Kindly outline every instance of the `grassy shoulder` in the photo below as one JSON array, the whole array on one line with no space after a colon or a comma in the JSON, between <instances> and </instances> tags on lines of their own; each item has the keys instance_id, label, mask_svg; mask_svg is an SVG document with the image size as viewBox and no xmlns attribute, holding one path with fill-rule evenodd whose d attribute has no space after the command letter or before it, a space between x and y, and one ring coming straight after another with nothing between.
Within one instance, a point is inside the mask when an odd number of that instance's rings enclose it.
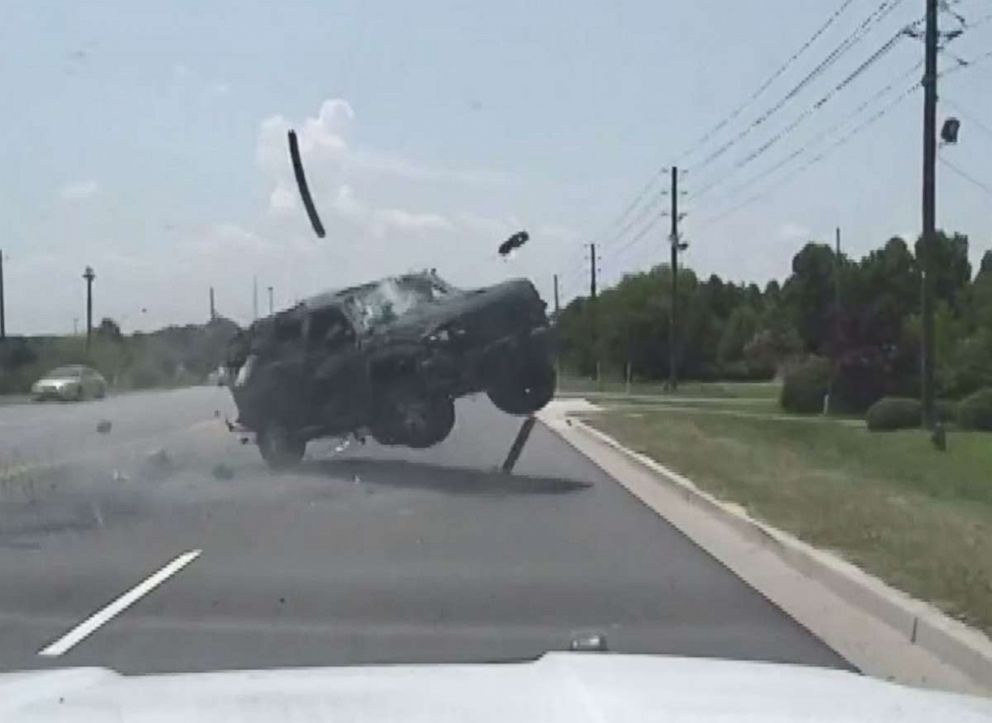
<instances>
[{"instance_id":1,"label":"grassy shoulder","mask_svg":"<svg viewBox=\"0 0 992 723\"><path fill-rule=\"evenodd\" d=\"M558 392L568 394L590 393L646 395L656 395L674 398L683 397L699 398L752 399L778 399L782 386L777 382L698 382L694 381L682 382L674 392L666 389L664 382L632 382L628 387L623 381L610 379L596 380L581 377L563 376L559 379Z\"/></svg>"},{"instance_id":2,"label":"grassy shoulder","mask_svg":"<svg viewBox=\"0 0 992 723\"><path fill-rule=\"evenodd\" d=\"M937 605L949 613L992 634L992 435L960 432L950 436L948 452L937 452L922 432L869 433L864 429L841 424L802 424L701 413L640 409L617 409L590 416L587 422L686 476L717 497L743 504L751 514L822 548L831 549L898 588Z\"/></svg>"}]
</instances>

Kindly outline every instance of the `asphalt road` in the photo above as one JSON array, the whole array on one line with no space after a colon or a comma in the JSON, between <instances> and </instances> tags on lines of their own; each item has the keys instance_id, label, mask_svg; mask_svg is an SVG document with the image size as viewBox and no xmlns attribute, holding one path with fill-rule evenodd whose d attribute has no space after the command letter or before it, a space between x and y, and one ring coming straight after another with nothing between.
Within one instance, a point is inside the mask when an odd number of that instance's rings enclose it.
<instances>
[{"instance_id":1,"label":"asphalt road","mask_svg":"<svg viewBox=\"0 0 992 723\"><path fill-rule=\"evenodd\" d=\"M227 432L222 419L234 411L225 389L202 388L129 395L79 404L11 405L0 407L0 670L100 664L127 673L380 662L490 661L532 658L549 649L564 649L577 631L603 632L612 650L768 660L845 667L844 661L643 505L542 425L537 425L512 477L496 473L521 422L496 411L483 396L460 401L456 430L444 444L424 452L327 441L311 443L304 465L291 473L270 474L254 448ZM112 422L109 433L96 432L100 419ZM113 602L133 588L132 600Z\"/></svg>"}]
</instances>

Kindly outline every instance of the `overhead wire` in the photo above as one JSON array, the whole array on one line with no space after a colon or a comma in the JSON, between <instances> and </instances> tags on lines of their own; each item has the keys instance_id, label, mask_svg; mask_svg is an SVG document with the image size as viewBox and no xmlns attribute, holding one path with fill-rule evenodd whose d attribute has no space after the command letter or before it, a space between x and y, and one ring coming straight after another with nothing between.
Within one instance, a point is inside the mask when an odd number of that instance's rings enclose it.
<instances>
[{"instance_id":1,"label":"overhead wire","mask_svg":"<svg viewBox=\"0 0 992 723\"><path fill-rule=\"evenodd\" d=\"M957 175L983 191L992 198L992 187L985 183L977 179L942 156L938 156L939 162Z\"/></svg>"},{"instance_id":2,"label":"overhead wire","mask_svg":"<svg viewBox=\"0 0 992 723\"><path fill-rule=\"evenodd\" d=\"M992 128L980 120L977 116L961 106L960 104L944 95L941 95L941 102L949 106L955 110L977 128L992 137Z\"/></svg>"},{"instance_id":3,"label":"overhead wire","mask_svg":"<svg viewBox=\"0 0 992 723\"><path fill-rule=\"evenodd\" d=\"M858 116L873 104L892 92L895 88L900 87L907 78L922 68L924 61L920 60L858 105L853 111L831 125L818 132L801 145L775 163L747 179L726 194L730 197L762 180L796 158L807 152L822 140L831 135ZM694 199L702 195L707 188L689 198Z\"/></svg>"},{"instance_id":4,"label":"overhead wire","mask_svg":"<svg viewBox=\"0 0 992 723\"><path fill-rule=\"evenodd\" d=\"M886 17L905 0L885 0L853 31L847 36L815 67L774 104L754 119L734 136L722 144L692 169L698 170L705 167L723 155L757 128L762 125L811 83L861 41L874 26Z\"/></svg>"},{"instance_id":5,"label":"overhead wire","mask_svg":"<svg viewBox=\"0 0 992 723\"><path fill-rule=\"evenodd\" d=\"M715 135L734 120L756 100L826 31L851 4L854 0L845 0L841 4L814 33L809 39L783 63L740 104L725 117L705 133L686 150L679 155L680 160L685 159L705 144Z\"/></svg>"},{"instance_id":6,"label":"overhead wire","mask_svg":"<svg viewBox=\"0 0 992 723\"><path fill-rule=\"evenodd\" d=\"M886 115L919 88L919 84L914 84L887 105L842 136L815 156L780 179L770 186L749 197L740 203L715 215L709 217L703 220L697 230L704 228L764 198L806 170L820 161Z\"/></svg>"},{"instance_id":7,"label":"overhead wire","mask_svg":"<svg viewBox=\"0 0 992 723\"><path fill-rule=\"evenodd\" d=\"M905 0L883 0L868 17L777 103L765 111L740 133L710 156L698 168L722 154L751 131L766 121L811 82L858 43L868 31L901 4ZM902 34L901 29L789 126L778 133L761 147L736 164L735 170L743 167L765 153L776 143L797 127L804 119L824 105L831 97L845 88L895 46ZM613 251L611 258L618 256L638 242L666 214L662 212L654 217L620 248ZM622 239L650 210L658 205L661 199L657 198L643 208L637 216L625 223L621 230L603 248ZM661 168L620 216L620 221L640 204L658 178L669 169ZM797 57L821 35L849 4L845 2L793 57ZM724 175L696 194L697 197L725 179ZM782 72L776 72L771 80L780 76ZM771 81L759 88L763 91ZM739 115L736 108L731 117ZM754 92L755 99L761 92ZM752 100L745 103L745 107L750 104Z\"/></svg>"},{"instance_id":8,"label":"overhead wire","mask_svg":"<svg viewBox=\"0 0 992 723\"><path fill-rule=\"evenodd\" d=\"M800 47L750 94L745 100L689 147L676 157L680 160L686 158L703 146L716 134L734 120L756 100L824 34L853 2L853 0L844 0L834 11ZM670 165L665 165L656 170L631 201L608 228L617 226L624 222L629 214L641 203L662 176L669 171Z\"/></svg>"},{"instance_id":9,"label":"overhead wire","mask_svg":"<svg viewBox=\"0 0 992 723\"><path fill-rule=\"evenodd\" d=\"M695 192L691 198L698 198L729 178L732 174L759 158L776 144L791 133L808 118L821 109L834 97L848 86L895 47L896 43L904 36L901 30L895 34L843 79L792 121L769 138L760 146L736 161L731 169L717 176L709 183L699 190Z\"/></svg>"}]
</instances>

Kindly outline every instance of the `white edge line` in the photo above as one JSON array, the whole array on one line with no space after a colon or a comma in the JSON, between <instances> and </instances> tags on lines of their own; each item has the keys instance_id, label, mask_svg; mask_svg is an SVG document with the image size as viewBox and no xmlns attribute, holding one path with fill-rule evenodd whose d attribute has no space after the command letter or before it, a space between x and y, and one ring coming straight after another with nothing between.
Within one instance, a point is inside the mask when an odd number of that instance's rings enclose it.
<instances>
[{"instance_id":1,"label":"white edge line","mask_svg":"<svg viewBox=\"0 0 992 723\"><path fill-rule=\"evenodd\" d=\"M201 553L202 549L196 549L180 555L146 579L95 613L64 635L41 650L37 655L49 657L60 656L114 617L133 604L198 557Z\"/></svg>"}]
</instances>

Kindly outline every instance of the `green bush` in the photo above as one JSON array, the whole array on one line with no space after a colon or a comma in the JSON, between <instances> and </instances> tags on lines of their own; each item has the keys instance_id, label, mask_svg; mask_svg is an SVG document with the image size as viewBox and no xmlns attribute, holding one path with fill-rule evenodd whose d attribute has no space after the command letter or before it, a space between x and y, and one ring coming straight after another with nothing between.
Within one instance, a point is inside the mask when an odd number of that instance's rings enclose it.
<instances>
[{"instance_id":1,"label":"green bush","mask_svg":"<svg viewBox=\"0 0 992 723\"><path fill-rule=\"evenodd\" d=\"M958 403L952 400L941 399L936 401L936 408L937 418L943 422L957 422L958 418Z\"/></svg>"},{"instance_id":2,"label":"green bush","mask_svg":"<svg viewBox=\"0 0 992 723\"><path fill-rule=\"evenodd\" d=\"M885 397L874 403L868 410L865 417L868 429L874 431L888 431L905 429L920 428L922 421L922 406L919 400L911 398L895 397Z\"/></svg>"},{"instance_id":3,"label":"green bush","mask_svg":"<svg viewBox=\"0 0 992 723\"><path fill-rule=\"evenodd\" d=\"M958 409L957 421L963 429L980 430L992 430L992 387L988 387L978 391L967 397L959 404Z\"/></svg>"},{"instance_id":4,"label":"green bush","mask_svg":"<svg viewBox=\"0 0 992 723\"><path fill-rule=\"evenodd\" d=\"M797 413L822 413L824 399L828 386L831 371L829 361L820 357L811 356L786 371L784 377L780 400L780 404L784 410Z\"/></svg>"}]
</instances>

